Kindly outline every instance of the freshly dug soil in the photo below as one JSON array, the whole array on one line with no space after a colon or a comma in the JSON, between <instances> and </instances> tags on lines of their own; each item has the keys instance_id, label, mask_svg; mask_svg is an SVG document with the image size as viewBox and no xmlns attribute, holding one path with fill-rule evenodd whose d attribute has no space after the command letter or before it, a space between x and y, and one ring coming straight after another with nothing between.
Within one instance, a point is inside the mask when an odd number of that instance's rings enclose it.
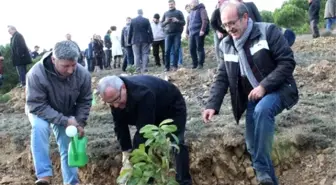
<instances>
[{"instance_id":1,"label":"freshly dug soil","mask_svg":"<svg viewBox=\"0 0 336 185\"><path fill-rule=\"evenodd\" d=\"M288 185L306 185L311 184L332 185L336 184L335 158L336 126L335 110L336 106L336 71L335 50L329 49L335 46L336 40L332 38L320 38L312 41L298 41L293 47L297 63L295 75L299 88L300 98L298 104L291 109L283 111L277 118L277 126L272 157L281 184ZM179 87L186 99L188 106L188 117L186 137L190 152L190 169L195 185L240 185L257 184L249 156L246 151L244 141L244 117L237 126L233 118L229 94L225 98L220 113L211 123L205 125L201 120L201 112L209 95L209 89L216 74L216 64L213 59L213 50L208 48L207 52L209 56L204 70L191 70L187 68L183 68L173 73L160 73L156 68L149 68L154 71L153 75L168 79ZM24 89L13 89L9 94L12 98L7 104L0 104L0 184L33 184L35 178L30 149L30 123L24 114ZM80 169L80 176L83 184L99 184L114 185L121 166L121 157L120 148L113 130L113 121L108 107L98 100L97 104L92 109L86 130L86 134L89 138L88 151L90 162L85 168ZM51 136L51 153L55 174L52 184L61 184L59 156L54 138ZM93 88L101 76L110 75L111 71L104 71L98 74L94 74L92 80ZM318 56L319 60L315 60Z\"/></svg>"}]
</instances>

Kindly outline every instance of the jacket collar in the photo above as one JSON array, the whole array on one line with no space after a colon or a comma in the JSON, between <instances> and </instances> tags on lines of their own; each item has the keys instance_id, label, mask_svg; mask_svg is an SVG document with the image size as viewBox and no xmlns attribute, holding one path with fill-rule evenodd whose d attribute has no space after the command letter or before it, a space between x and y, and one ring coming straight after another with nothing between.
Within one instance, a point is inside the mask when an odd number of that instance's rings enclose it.
<instances>
[{"instance_id":1,"label":"jacket collar","mask_svg":"<svg viewBox=\"0 0 336 185\"><path fill-rule=\"evenodd\" d=\"M261 34L260 30L258 29L256 23L253 23L253 27L249 37L249 40L252 40L260 36ZM233 44L233 40L232 36L229 35L229 36L223 39L224 41L225 42L231 44Z\"/></svg>"}]
</instances>

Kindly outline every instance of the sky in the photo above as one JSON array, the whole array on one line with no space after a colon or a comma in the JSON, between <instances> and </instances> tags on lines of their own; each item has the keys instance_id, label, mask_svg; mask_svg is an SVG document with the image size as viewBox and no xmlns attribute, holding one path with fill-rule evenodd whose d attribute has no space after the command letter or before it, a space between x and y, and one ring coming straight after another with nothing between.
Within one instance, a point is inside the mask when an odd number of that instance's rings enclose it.
<instances>
[{"instance_id":1,"label":"sky","mask_svg":"<svg viewBox=\"0 0 336 185\"><path fill-rule=\"evenodd\" d=\"M137 16L137 9L143 9L144 17L151 19L155 13L159 13L162 17L163 13L168 10L168 0L86 0L1 0L0 20L0 45L4 45L10 42L10 36L8 32L7 26L12 25L16 27L18 31L24 36L28 48L33 49L35 45L40 46L40 51L52 48L56 42L64 40L67 33L71 33L73 41L77 42L82 50L86 48L93 34L98 34L104 36L110 26L115 25L120 33L128 16L133 17ZM274 1L268 0L252 0L260 10L268 10L273 11L275 8L279 8L285 0L278 0ZM200 0L206 7L209 16L210 16L216 4L217 0ZM188 14L184 9L185 5L191 0L176 0L176 7L186 15Z\"/></svg>"}]
</instances>

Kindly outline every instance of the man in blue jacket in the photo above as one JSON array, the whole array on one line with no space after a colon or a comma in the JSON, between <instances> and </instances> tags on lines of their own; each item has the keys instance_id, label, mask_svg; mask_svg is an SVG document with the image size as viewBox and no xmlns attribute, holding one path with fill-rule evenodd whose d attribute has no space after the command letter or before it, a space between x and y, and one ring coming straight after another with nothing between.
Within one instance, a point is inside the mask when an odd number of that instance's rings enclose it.
<instances>
[{"instance_id":1,"label":"man in blue jacket","mask_svg":"<svg viewBox=\"0 0 336 185\"><path fill-rule=\"evenodd\" d=\"M130 151L133 149L138 148L139 144L145 143L145 140L139 132L142 127L148 124L152 124L159 125L164 119L173 119L177 129L175 135L178 137L180 150L178 154L176 154L176 168L177 174L176 179L180 185L191 185L192 183L191 177L189 173L189 156L187 147L184 143L184 135L186 123L186 103L179 89L174 85L166 81L156 77L144 75L139 76L122 77L114 76L108 76L101 79L98 84L97 91L104 102L110 104L115 126L114 128L123 153L123 169L130 165L129 159ZM135 125L137 129L132 143L128 125Z\"/></svg>"},{"instance_id":2,"label":"man in blue jacket","mask_svg":"<svg viewBox=\"0 0 336 185\"><path fill-rule=\"evenodd\" d=\"M285 109L291 109L298 101L298 91L293 74L296 63L294 59L293 52L287 42L280 29L273 24L269 23L254 23L248 14L248 10L244 4L231 2L221 7L221 14L222 22L229 35L223 39L219 46L220 50L220 62L218 74L215 81L210 90L210 95L206 108L203 112L203 119L206 123L210 121L214 115L219 113L225 95L230 88L230 95L232 103L232 108L235 120L238 123L243 113L246 111L246 129L245 133L247 149L252 158L252 163L256 173L257 180L263 185L276 185L278 184L271 158L272 145L275 127L275 117Z\"/></svg>"}]
</instances>

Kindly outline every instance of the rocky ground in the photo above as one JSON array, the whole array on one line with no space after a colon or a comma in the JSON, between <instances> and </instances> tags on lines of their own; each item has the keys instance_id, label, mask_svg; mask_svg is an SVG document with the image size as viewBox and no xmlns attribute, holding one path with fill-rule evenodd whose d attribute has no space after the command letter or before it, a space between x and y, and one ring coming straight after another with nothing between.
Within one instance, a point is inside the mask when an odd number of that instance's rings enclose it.
<instances>
[{"instance_id":1,"label":"rocky ground","mask_svg":"<svg viewBox=\"0 0 336 185\"><path fill-rule=\"evenodd\" d=\"M293 47L297 64L295 75L300 91L300 101L293 109L285 111L277 117L276 137L272 156L281 185L336 185L336 144L336 118L335 114L336 102L336 52L335 48L336 38L329 37L312 40L298 40ZM253 170L250 166L251 163L244 146L244 119L241 120L239 125L235 124L231 110L230 97L226 96L220 113L211 124L204 125L201 120L201 111L206 100L209 95L209 87L216 73L216 64L213 59L213 49L208 49L205 69L198 71L188 70L189 66L174 73L160 73L164 69L150 68L151 74L164 78L168 76L169 80L180 88L186 98L188 106L188 119L186 137L189 146L191 171L195 185L241 185L256 184L255 176ZM24 92L20 89L13 89L10 93L11 99L7 104L0 104L0 184L33 184L35 179L29 147L30 124L23 113L24 103ZM88 166L80 170L81 181L86 184L99 184L114 185L119 171L121 158L120 151L113 130L112 118L107 107L100 102L92 108L86 132L89 139L88 151L90 156L90 162ZM60 165L54 137L51 137L52 149L51 154L55 168L54 184L61 184L61 179L59 171ZM93 75L93 87L99 78L106 75L117 74L121 72L112 70ZM188 55L185 55L185 65L190 63Z\"/></svg>"}]
</instances>

